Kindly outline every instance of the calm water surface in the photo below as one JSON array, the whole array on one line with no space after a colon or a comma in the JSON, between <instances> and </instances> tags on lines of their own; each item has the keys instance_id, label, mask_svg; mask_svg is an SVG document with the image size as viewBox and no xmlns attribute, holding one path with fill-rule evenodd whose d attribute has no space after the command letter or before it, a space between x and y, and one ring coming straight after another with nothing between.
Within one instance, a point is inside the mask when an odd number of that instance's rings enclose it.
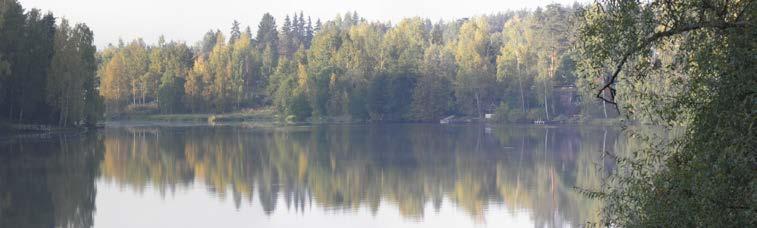
<instances>
[{"instance_id":1,"label":"calm water surface","mask_svg":"<svg viewBox=\"0 0 757 228\"><path fill-rule=\"evenodd\" d=\"M536 127L499 126L379 125L323 126L274 128L258 128L241 125L223 126L166 126L156 127L121 125L110 127L88 135L9 138L0 140L0 227L377 227L576 227L597 219L600 202L587 199L574 191L573 186L596 187L604 175L597 167L611 168L612 164L601 159L601 150L616 151L624 141L617 130L608 128Z\"/></svg>"}]
</instances>

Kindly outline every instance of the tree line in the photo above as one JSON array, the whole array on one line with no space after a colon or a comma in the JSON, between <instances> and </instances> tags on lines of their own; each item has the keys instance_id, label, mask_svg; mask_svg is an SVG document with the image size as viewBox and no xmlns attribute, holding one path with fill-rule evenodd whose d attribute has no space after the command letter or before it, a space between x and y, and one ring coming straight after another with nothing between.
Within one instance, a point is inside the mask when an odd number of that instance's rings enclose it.
<instances>
[{"instance_id":1,"label":"tree line","mask_svg":"<svg viewBox=\"0 0 757 228\"><path fill-rule=\"evenodd\" d=\"M313 20L301 12L285 17L280 27L272 15L266 13L255 31L234 21L228 34L210 29L195 46L161 37L157 44L147 44L141 39L110 45L99 51L92 45L92 31L84 24L71 25L63 18L59 24L51 13L43 15L38 9L26 11L16 1L4 0L2 7L0 62L0 104L5 108L0 117L12 122L51 123L62 125L93 124L106 113L113 116L140 112L183 113L223 113L251 108L272 107L283 117L296 120L336 118L377 121L434 121L448 115L480 117L493 112L501 120L511 122L555 119L573 115L600 116L604 108L581 92L595 83L576 77L576 52L569 47L573 38L573 26L582 5L564 6L555 4L529 11L514 11L449 21L432 22L422 18L406 18L396 24L368 21L352 11L327 21Z\"/></svg>"},{"instance_id":2,"label":"tree line","mask_svg":"<svg viewBox=\"0 0 757 228\"><path fill-rule=\"evenodd\" d=\"M26 10L15 0L0 0L0 108L0 118L15 123L55 124L60 126L93 125L101 118L104 108L98 87L99 82L96 72L98 64L96 58L97 50L93 43L93 32L84 24L72 24L65 19L57 20L52 13L43 13L37 9Z\"/></svg>"},{"instance_id":3,"label":"tree line","mask_svg":"<svg viewBox=\"0 0 757 228\"><path fill-rule=\"evenodd\" d=\"M234 21L228 34L215 30L208 31L202 40L194 45L162 39L152 46L139 39L110 46L99 53L101 88L109 113L117 114L135 112L192 113L229 112L243 109L273 106L280 116L300 120L334 118L379 121L431 121L451 114L479 117L489 113L498 113L502 120L514 122L541 119L545 120L577 114L595 115L601 112L601 103L590 101L579 103L582 94L562 95L560 89L591 84L577 81L575 74L576 59L569 45L572 41L572 26L581 5L565 6L554 4L531 11L516 11L450 21L433 22L422 18L406 18L396 24L368 21L352 11L323 22L306 17L302 12L285 17L280 28L271 14L264 14L254 34L249 26L242 30L239 22ZM580 106L578 111L566 106Z\"/></svg>"}]
</instances>

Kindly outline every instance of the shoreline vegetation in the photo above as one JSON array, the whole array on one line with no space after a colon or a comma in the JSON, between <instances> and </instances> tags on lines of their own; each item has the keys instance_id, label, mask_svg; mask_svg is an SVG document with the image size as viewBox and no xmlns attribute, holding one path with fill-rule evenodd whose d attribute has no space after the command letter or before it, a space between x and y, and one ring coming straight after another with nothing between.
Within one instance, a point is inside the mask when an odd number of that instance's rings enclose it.
<instances>
[{"instance_id":1,"label":"shoreline vegetation","mask_svg":"<svg viewBox=\"0 0 757 228\"><path fill-rule=\"evenodd\" d=\"M61 133L74 133L85 132L95 129L112 126L137 125L151 124L158 125L181 126L182 124L201 125L230 124L251 124L257 127L304 126L327 124L361 124L376 123L399 124L429 124L452 125L473 125L477 124L494 125L520 125L543 126L612 126L633 125L645 125L641 123L628 123L621 118L607 119L585 119L575 118L541 124L536 124L529 122L512 123L493 120L477 121L470 117L458 117L471 122L460 121L448 124L442 124L438 122L418 121L373 122L366 120L356 120L345 117L341 118L329 118L314 120L310 119L298 121L289 120L282 118L271 109L260 109L228 113L186 114L131 114L108 118L96 125L91 127L79 126L60 127L55 125L33 124L20 124L0 123L0 136L25 136Z\"/></svg>"},{"instance_id":2,"label":"shoreline vegetation","mask_svg":"<svg viewBox=\"0 0 757 228\"><path fill-rule=\"evenodd\" d=\"M63 126L39 124L18 124L0 123L0 141L11 139L26 138L33 139L42 138L46 138L52 135L71 134L80 134L90 132L104 126L104 124L100 124L96 126Z\"/></svg>"},{"instance_id":3,"label":"shoreline vegetation","mask_svg":"<svg viewBox=\"0 0 757 228\"><path fill-rule=\"evenodd\" d=\"M245 110L236 112L224 113L201 113L179 114L125 114L118 116L107 118L105 122L120 121L144 121L167 122L204 122L209 123L232 122L276 122L277 117L272 109L257 109L255 110Z\"/></svg>"},{"instance_id":4,"label":"shoreline vegetation","mask_svg":"<svg viewBox=\"0 0 757 228\"><path fill-rule=\"evenodd\" d=\"M366 123L469 122L484 120L500 123L555 124L656 125L666 129L681 128L683 133L670 141L664 137L633 135L648 144L623 155L597 151L617 164L600 188L575 186L581 194L603 200L601 227L757 227L757 132L757 84L755 56L757 52L757 6L753 0L649 1L598 0L594 3L566 5L552 4L531 10L510 11L437 22L416 16L394 22L370 21L351 11L323 21L297 12L278 21L266 12L255 29L233 20L227 33L212 28L196 43L161 39L149 45L141 38L97 48L93 45L94 33L84 24L73 24L37 9L25 10L17 0L0 0L0 136L5 128L12 132L82 131L120 121L149 124L191 122L206 124L246 123L270 126L362 122Z\"/></svg>"},{"instance_id":5,"label":"shoreline vegetation","mask_svg":"<svg viewBox=\"0 0 757 228\"><path fill-rule=\"evenodd\" d=\"M257 28L233 21L228 32L213 28L194 44L161 38L155 43L148 43L139 38L108 45L98 53L100 89L106 105L105 115L125 119L171 120L203 121L206 113L232 113L223 115L207 115L211 122L250 118L245 110L270 109L278 121L291 123L408 122L437 122L449 116L478 119L488 116L499 116L498 122L520 123L529 122L583 122L597 118L609 119L621 116L600 100L593 99L590 91L593 79L581 79L576 68L578 60L570 46L573 38L571 26L584 6L551 4L542 8L478 15L474 17L434 22L429 19L417 17L406 18L396 23L369 20L354 12L348 12L327 20L309 17L302 12L291 14L280 20L267 13L262 16Z\"/></svg>"},{"instance_id":6,"label":"shoreline vegetation","mask_svg":"<svg viewBox=\"0 0 757 228\"><path fill-rule=\"evenodd\" d=\"M149 122L167 122L165 123L178 122L213 123L236 123L251 122L307 125L308 124L350 124L373 123L409 123L442 124L437 121L392 121L375 122L367 120L352 119L348 117L332 117L314 120L310 119L299 121L288 121L271 110L261 110L259 111L248 111L216 114L218 113L198 114L136 114L126 115L115 118L106 119L104 123L115 122L146 121ZM583 124L593 126L602 126L628 124L646 125L642 123L630 123L621 118L603 119L582 119L578 117L567 119L553 121L541 124L536 124L533 122L504 122L493 120L475 121L473 117L457 117L466 120L456 122L451 124L478 124L482 123L491 124L498 124L540 125L566 125Z\"/></svg>"},{"instance_id":7,"label":"shoreline vegetation","mask_svg":"<svg viewBox=\"0 0 757 228\"><path fill-rule=\"evenodd\" d=\"M218 29L210 30L194 44L162 38L150 45L140 38L95 49L92 43L93 34L84 23L72 28L64 18L59 20L49 13L43 17L39 9L26 10L15 0L3 0L2 16L0 50L0 104L8 109L0 113L0 119L10 124L34 124L76 128L103 125L99 121L126 120L209 122L358 123L436 122L454 116L468 121L496 115L495 123L575 123L612 122L622 116L604 102L592 98L591 90L597 80L580 78L577 67L579 60L570 45L574 38L572 28L584 6L552 4L532 10L508 11L440 22L418 17L406 18L396 23L367 20L355 12L348 12L326 20L311 18L299 12L278 20L268 13L263 15L255 30L234 20L226 34ZM44 52L22 55L38 46L45 46ZM44 91L32 95L28 91Z\"/></svg>"}]
</instances>

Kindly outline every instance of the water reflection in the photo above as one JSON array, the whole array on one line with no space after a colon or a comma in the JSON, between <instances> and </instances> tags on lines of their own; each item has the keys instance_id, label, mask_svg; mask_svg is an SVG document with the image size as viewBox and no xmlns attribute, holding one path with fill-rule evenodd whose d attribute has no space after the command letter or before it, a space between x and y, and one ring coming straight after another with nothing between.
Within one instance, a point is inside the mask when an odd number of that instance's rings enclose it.
<instances>
[{"instance_id":1,"label":"water reflection","mask_svg":"<svg viewBox=\"0 0 757 228\"><path fill-rule=\"evenodd\" d=\"M93 213L95 209L95 198L96 194L95 181L98 174L99 164L104 149L101 138L95 135L84 135L82 136L60 136L44 139L20 139L6 140L0 143L0 227L91 227L93 223Z\"/></svg>"},{"instance_id":2,"label":"water reflection","mask_svg":"<svg viewBox=\"0 0 757 228\"><path fill-rule=\"evenodd\" d=\"M598 203L584 198L571 189L575 186L598 186L600 178L595 168L600 150L616 137L616 133L600 129L495 127L489 131L479 126L393 125L389 126L336 126L263 130L234 127L158 128L130 128L108 129L105 135L105 153L101 168L104 178L139 191L150 185L162 194L189 186L196 181L203 183L209 193L222 199L230 196L238 207L244 203L252 203L255 196L267 215L280 208L301 210L312 204L330 211L350 211L364 207L375 214L382 202L393 203L403 217L422 222L428 202L438 211L445 198L480 223L485 221L484 213L491 205L501 205L514 212L528 211L536 226L578 225L596 218Z\"/></svg>"},{"instance_id":3,"label":"water reflection","mask_svg":"<svg viewBox=\"0 0 757 228\"><path fill-rule=\"evenodd\" d=\"M376 215L387 208L398 213L405 222L424 224L445 208L453 208L475 223L491 225L492 218L525 215L533 226L578 226L597 219L599 202L587 199L573 190L574 186L597 187L603 174L596 171L596 166L612 166L599 158L602 150L613 151L617 146L618 131L599 128L554 128L415 125L324 126L263 129L233 126L155 127L127 127L107 128L96 135L46 140L42 143L21 141L0 144L0 227L90 227L94 224L96 187L113 185L118 187L101 189L101 195L115 196L135 193L145 199L151 196L171 197L179 192L200 190L217 201L232 201L236 208L251 205L262 208L260 215L269 216L282 211L293 211L301 214L326 212L323 216L336 215L349 216ZM167 214L181 211L162 211Z\"/></svg>"}]
</instances>

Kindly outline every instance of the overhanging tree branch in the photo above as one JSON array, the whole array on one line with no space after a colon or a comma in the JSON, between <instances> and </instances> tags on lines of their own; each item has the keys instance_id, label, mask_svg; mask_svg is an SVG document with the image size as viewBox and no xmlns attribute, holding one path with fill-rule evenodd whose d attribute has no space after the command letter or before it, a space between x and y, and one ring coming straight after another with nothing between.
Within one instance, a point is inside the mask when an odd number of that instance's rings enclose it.
<instances>
[{"instance_id":1,"label":"overhanging tree branch","mask_svg":"<svg viewBox=\"0 0 757 228\"><path fill-rule=\"evenodd\" d=\"M711 28L724 30L725 29L739 27L744 27L748 24L745 22L727 22L717 21L719 22L698 23L685 25L664 31L655 33L641 41L640 44L628 50L623 54L621 59L616 66L610 78L598 92L596 97L615 106L619 113L618 105L615 99L617 90L613 86L616 82L619 74L622 70L628 59L638 52L646 48L654 42L662 38L668 37L700 29L706 29ZM606 90L610 90L610 95L609 99L603 95Z\"/></svg>"}]
</instances>

